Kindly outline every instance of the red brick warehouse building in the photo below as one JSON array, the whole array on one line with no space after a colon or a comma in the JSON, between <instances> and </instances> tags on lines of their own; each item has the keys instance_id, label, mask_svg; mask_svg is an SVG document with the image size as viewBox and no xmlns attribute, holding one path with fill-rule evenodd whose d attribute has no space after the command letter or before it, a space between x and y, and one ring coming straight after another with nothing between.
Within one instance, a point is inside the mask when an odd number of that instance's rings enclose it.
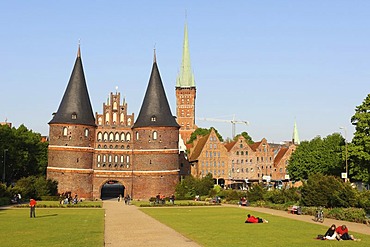
<instances>
[{"instance_id":1,"label":"red brick warehouse building","mask_svg":"<svg viewBox=\"0 0 370 247\"><path fill-rule=\"evenodd\" d=\"M165 195L173 194L180 177L179 156L179 126L171 112L159 72L155 54L151 73L145 96L137 120L134 120L134 114L127 114L127 103L121 101L119 92L109 94L110 98L107 104L103 104L103 114L96 113L96 120L93 113L84 74L81 57L80 48L79 48L75 64L68 85L58 109L49 123L49 149L47 173L48 178L57 180L59 193L69 192L83 198L93 199L101 198L104 188L108 184L114 184L118 185L118 194L129 195L136 199L152 197L159 192Z\"/></svg>"}]
</instances>

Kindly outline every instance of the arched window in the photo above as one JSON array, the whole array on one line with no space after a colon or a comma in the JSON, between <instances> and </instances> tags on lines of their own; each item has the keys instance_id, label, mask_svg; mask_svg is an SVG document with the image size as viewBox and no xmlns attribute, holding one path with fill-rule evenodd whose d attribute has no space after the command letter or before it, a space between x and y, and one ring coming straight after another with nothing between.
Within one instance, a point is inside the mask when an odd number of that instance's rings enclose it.
<instances>
[{"instance_id":1,"label":"arched window","mask_svg":"<svg viewBox=\"0 0 370 247\"><path fill-rule=\"evenodd\" d=\"M139 140L139 132L136 132L136 140Z\"/></svg>"},{"instance_id":2,"label":"arched window","mask_svg":"<svg viewBox=\"0 0 370 247\"><path fill-rule=\"evenodd\" d=\"M102 117L99 117L98 120L98 125L102 125Z\"/></svg>"},{"instance_id":3,"label":"arched window","mask_svg":"<svg viewBox=\"0 0 370 247\"><path fill-rule=\"evenodd\" d=\"M117 121L117 113L113 113L113 123L116 123Z\"/></svg>"},{"instance_id":4,"label":"arched window","mask_svg":"<svg viewBox=\"0 0 370 247\"><path fill-rule=\"evenodd\" d=\"M153 133L152 139L155 140L157 139L157 132L155 130Z\"/></svg>"},{"instance_id":5,"label":"arched window","mask_svg":"<svg viewBox=\"0 0 370 247\"><path fill-rule=\"evenodd\" d=\"M121 133L121 141L124 142L125 140L125 133Z\"/></svg>"},{"instance_id":6,"label":"arched window","mask_svg":"<svg viewBox=\"0 0 370 247\"><path fill-rule=\"evenodd\" d=\"M128 122L128 126L131 126L131 118L129 118L127 122Z\"/></svg>"},{"instance_id":7,"label":"arched window","mask_svg":"<svg viewBox=\"0 0 370 247\"><path fill-rule=\"evenodd\" d=\"M109 155L108 162L112 162L112 155Z\"/></svg>"},{"instance_id":8,"label":"arched window","mask_svg":"<svg viewBox=\"0 0 370 247\"><path fill-rule=\"evenodd\" d=\"M115 135L115 140L117 143L120 139L120 136L118 132L116 132Z\"/></svg>"},{"instance_id":9,"label":"arched window","mask_svg":"<svg viewBox=\"0 0 370 247\"><path fill-rule=\"evenodd\" d=\"M118 161L118 157L119 156L115 155L114 162L117 163Z\"/></svg>"},{"instance_id":10,"label":"arched window","mask_svg":"<svg viewBox=\"0 0 370 247\"><path fill-rule=\"evenodd\" d=\"M114 134L111 132L109 135L109 141L113 141L114 139Z\"/></svg>"},{"instance_id":11,"label":"arched window","mask_svg":"<svg viewBox=\"0 0 370 247\"><path fill-rule=\"evenodd\" d=\"M97 138L99 142L100 141L102 140L102 132L98 132Z\"/></svg>"},{"instance_id":12,"label":"arched window","mask_svg":"<svg viewBox=\"0 0 370 247\"><path fill-rule=\"evenodd\" d=\"M63 127L63 136L67 136L68 134L68 128L67 127Z\"/></svg>"},{"instance_id":13,"label":"arched window","mask_svg":"<svg viewBox=\"0 0 370 247\"><path fill-rule=\"evenodd\" d=\"M85 137L88 137L89 135L89 130L86 128L84 131Z\"/></svg>"},{"instance_id":14,"label":"arched window","mask_svg":"<svg viewBox=\"0 0 370 247\"><path fill-rule=\"evenodd\" d=\"M124 156L122 154L120 157L120 162L123 163L124 163Z\"/></svg>"},{"instance_id":15,"label":"arched window","mask_svg":"<svg viewBox=\"0 0 370 247\"><path fill-rule=\"evenodd\" d=\"M108 133L106 132L104 132L103 140L106 141L108 140Z\"/></svg>"},{"instance_id":16,"label":"arched window","mask_svg":"<svg viewBox=\"0 0 370 247\"><path fill-rule=\"evenodd\" d=\"M106 162L106 155L103 155L103 162Z\"/></svg>"},{"instance_id":17,"label":"arched window","mask_svg":"<svg viewBox=\"0 0 370 247\"><path fill-rule=\"evenodd\" d=\"M130 141L131 139L131 134L129 133L127 133L126 137L126 141Z\"/></svg>"},{"instance_id":18,"label":"arched window","mask_svg":"<svg viewBox=\"0 0 370 247\"><path fill-rule=\"evenodd\" d=\"M117 110L117 102L115 100L113 103L113 110Z\"/></svg>"},{"instance_id":19,"label":"arched window","mask_svg":"<svg viewBox=\"0 0 370 247\"><path fill-rule=\"evenodd\" d=\"M100 162L101 160L101 155L99 155L101 154L97 155L97 161Z\"/></svg>"},{"instance_id":20,"label":"arched window","mask_svg":"<svg viewBox=\"0 0 370 247\"><path fill-rule=\"evenodd\" d=\"M121 113L120 116L120 121L122 125L124 122L124 113Z\"/></svg>"},{"instance_id":21,"label":"arched window","mask_svg":"<svg viewBox=\"0 0 370 247\"><path fill-rule=\"evenodd\" d=\"M129 164L130 162L130 157L128 156L126 156L126 163Z\"/></svg>"},{"instance_id":22,"label":"arched window","mask_svg":"<svg viewBox=\"0 0 370 247\"><path fill-rule=\"evenodd\" d=\"M109 125L109 120L110 122L109 117L109 112L107 112L105 116L105 120L107 124L108 123Z\"/></svg>"}]
</instances>

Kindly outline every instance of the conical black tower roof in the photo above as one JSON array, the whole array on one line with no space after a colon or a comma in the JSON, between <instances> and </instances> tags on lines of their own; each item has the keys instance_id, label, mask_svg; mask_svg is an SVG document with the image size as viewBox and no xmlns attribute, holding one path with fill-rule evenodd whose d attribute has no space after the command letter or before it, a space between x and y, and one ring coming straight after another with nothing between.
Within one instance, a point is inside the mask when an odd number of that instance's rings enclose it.
<instances>
[{"instance_id":1,"label":"conical black tower roof","mask_svg":"<svg viewBox=\"0 0 370 247\"><path fill-rule=\"evenodd\" d=\"M58 110L49 124L54 124L58 123L65 124L78 124L94 126L96 125L89 96L84 74L80 52L80 48L79 46L77 56L72 73L65 92L61 102Z\"/></svg>"},{"instance_id":2,"label":"conical black tower roof","mask_svg":"<svg viewBox=\"0 0 370 247\"><path fill-rule=\"evenodd\" d=\"M154 59L151 74L145 96L137 119L133 127L133 128L142 127L158 126L159 127L180 127L177 123L174 116L172 115L162 82L159 71L157 65L156 59L156 55L154 53Z\"/></svg>"}]
</instances>

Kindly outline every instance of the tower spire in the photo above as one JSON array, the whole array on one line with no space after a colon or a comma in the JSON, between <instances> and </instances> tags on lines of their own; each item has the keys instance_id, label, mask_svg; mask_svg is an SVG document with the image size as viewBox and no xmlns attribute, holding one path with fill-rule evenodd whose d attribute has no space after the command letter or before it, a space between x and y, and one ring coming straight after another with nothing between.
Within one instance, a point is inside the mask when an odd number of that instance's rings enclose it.
<instances>
[{"instance_id":1,"label":"tower spire","mask_svg":"<svg viewBox=\"0 0 370 247\"><path fill-rule=\"evenodd\" d=\"M177 87L195 87L194 77L191 68L190 54L189 47L188 33L187 22L185 22L184 33L183 50L182 61L179 74L177 78L176 88Z\"/></svg>"},{"instance_id":2,"label":"tower spire","mask_svg":"<svg viewBox=\"0 0 370 247\"><path fill-rule=\"evenodd\" d=\"M292 139L292 143L298 145L300 144L300 140L299 138L297 126L296 121L294 123L293 135Z\"/></svg>"},{"instance_id":3,"label":"tower spire","mask_svg":"<svg viewBox=\"0 0 370 247\"><path fill-rule=\"evenodd\" d=\"M80 40L79 38L78 46L77 57L80 58L81 56L80 44Z\"/></svg>"},{"instance_id":4,"label":"tower spire","mask_svg":"<svg viewBox=\"0 0 370 247\"><path fill-rule=\"evenodd\" d=\"M134 124L133 128L153 126L170 127L180 127L177 123L171 112L162 81L160 75L156 60L154 60L150 77L149 81L142 105L138 116Z\"/></svg>"},{"instance_id":5,"label":"tower spire","mask_svg":"<svg viewBox=\"0 0 370 247\"><path fill-rule=\"evenodd\" d=\"M61 102L57 111L53 118L49 123L50 124L60 123L67 124L82 124L86 125L95 126L95 120L89 95L84 73L82 62L80 55L80 45L78 48L77 57L68 84Z\"/></svg>"}]
</instances>

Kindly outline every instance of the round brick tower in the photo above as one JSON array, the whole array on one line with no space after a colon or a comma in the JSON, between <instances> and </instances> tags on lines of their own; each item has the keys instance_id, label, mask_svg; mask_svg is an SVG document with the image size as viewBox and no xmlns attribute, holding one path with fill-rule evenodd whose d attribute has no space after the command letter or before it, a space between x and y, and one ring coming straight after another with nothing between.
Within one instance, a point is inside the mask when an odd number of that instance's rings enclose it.
<instances>
[{"instance_id":1,"label":"round brick tower","mask_svg":"<svg viewBox=\"0 0 370 247\"><path fill-rule=\"evenodd\" d=\"M73 70L67 87L57 112L54 114L53 118L49 123L49 139L48 158L47 177L58 181L58 193L70 192L73 197L76 193L80 198L92 198L93 185L92 181L93 177L93 168L92 170L94 147L94 141L96 125L89 96L85 79L79 47Z\"/></svg>"},{"instance_id":2,"label":"round brick tower","mask_svg":"<svg viewBox=\"0 0 370 247\"><path fill-rule=\"evenodd\" d=\"M155 54L154 55L154 61L147 89L139 115L132 129L134 141L133 154L133 167L132 194L135 199L142 198L149 198L160 193L165 196L169 196L174 193L175 187L179 181L179 151L178 147L179 137L179 126L171 112L158 69Z\"/></svg>"}]
</instances>

